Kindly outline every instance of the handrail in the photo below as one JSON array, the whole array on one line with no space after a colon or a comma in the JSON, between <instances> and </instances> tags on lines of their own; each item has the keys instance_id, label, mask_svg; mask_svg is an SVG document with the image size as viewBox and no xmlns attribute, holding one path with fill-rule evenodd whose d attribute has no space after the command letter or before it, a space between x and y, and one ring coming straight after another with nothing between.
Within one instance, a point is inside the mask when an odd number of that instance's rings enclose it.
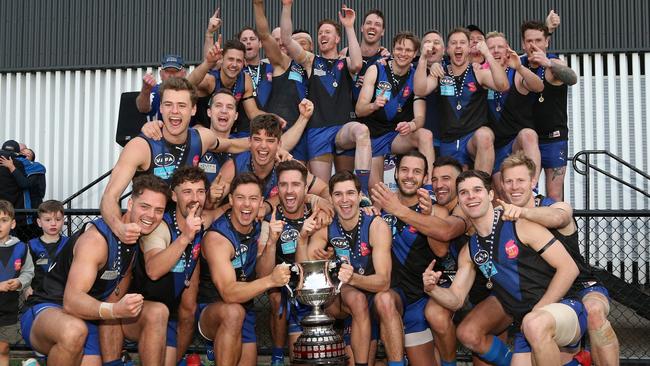
<instances>
[{"instance_id":1,"label":"handrail","mask_svg":"<svg viewBox=\"0 0 650 366\"><path fill-rule=\"evenodd\" d=\"M594 165L589 162L589 155L605 155L615 160L636 173L644 177L645 179L650 180L650 176L644 172L618 156L606 150L582 150L574 155L572 163L575 171L579 174L584 176L588 176L590 169L602 174L614 180L619 183L624 185L650 198L650 193L640 188L635 186L619 177L613 175ZM578 163L584 164L584 169L579 167ZM585 158L581 159L584 154Z\"/></svg>"},{"instance_id":2,"label":"handrail","mask_svg":"<svg viewBox=\"0 0 650 366\"><path fill-rule=\"evenodd\" d=\"M71 201L100 182L107 177L112 173L112 169L110 169L110 170L103 174L99 177L91 182L69 197L62 201L62 204L70 206Z\"/></svg>"},{"instance_id":3,"label":"handrail","mask_svg":"<svg viewBox=\"0 0 650 366\"><path fill-rule=\"evenodd\" d=\"M575 154L572 160L573 167L576 173L585 176L584 188L585 212L591 212L590 200L591 194L591 185L590 170L593 170L604 175L609 178L650 198L650 194L644 190L626 181L621 178L610 173L590 163L590 155L604 155L615 160L619 163L650 181L650 176L616 155L606 150L582 150ZM585 248L585 259L589 262L590 253L590 249L588 245ZM585 240L589 244L591 234L588 228L585 232ZM590 226L591 215L585 215L586 227L589 228ZM584 164L584 169L578 166L578 162Z\"/></svg>"}]
</instances>

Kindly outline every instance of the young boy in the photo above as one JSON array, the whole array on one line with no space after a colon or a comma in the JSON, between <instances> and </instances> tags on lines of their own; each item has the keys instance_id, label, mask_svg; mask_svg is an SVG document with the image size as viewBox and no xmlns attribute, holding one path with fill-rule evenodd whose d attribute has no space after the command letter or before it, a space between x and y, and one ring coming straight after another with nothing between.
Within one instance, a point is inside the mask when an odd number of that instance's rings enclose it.
<instances>
[{"instance_id":1,"label":"young boy","mask_svg":"<svg viewBox=\"0 0 650 366\"><path fill-rule=\"evenodd\" d=\"M64 219L64 209L61 202L54 200L48 200L39 205L38 212L37 224L43 231L43 235L28 242L32 260L35 266L34 271L34 277L30 288L26 290L28 296L32 295L33 290L38 289L42 283L44 277L48 270L50 263L67 243L68 237L61 235Z\"/></svg>"},{"instance_id":2,"label":"young boy","mask_svg":"<svg viewBox=\"0 0 650 366\"><path fill-rule=\"evenodd\" d=\"M34 274L34 268L27 244L10 235L10 231L16 226L14 206L6 200L0 200L0 265L0 301L0 366L9 366L9 345L17 342L20 338L18 325L19 299L20 290L29 286Z\"/></svg>"}]
</instances>

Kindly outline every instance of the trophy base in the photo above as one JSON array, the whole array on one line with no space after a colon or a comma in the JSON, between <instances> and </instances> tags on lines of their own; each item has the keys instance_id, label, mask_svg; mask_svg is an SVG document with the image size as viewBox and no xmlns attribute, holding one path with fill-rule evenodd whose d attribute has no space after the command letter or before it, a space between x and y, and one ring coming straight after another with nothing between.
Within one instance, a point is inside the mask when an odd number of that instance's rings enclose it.
<instances>
[{"instance_id":1,"label":"trophy base","mask_svg":"<svg viewBox=\"0 0 650 366\"><path fill-rule=\"evenodd\" d=\"M345 366L347 359L345 352L345 344L342 337L337 332L333 330L330 317L330 323L325 325L318 325L318 326L303 324L303 332L299 337L294 346L292 365L338 365Z\"/></svg>"}]
</instances>

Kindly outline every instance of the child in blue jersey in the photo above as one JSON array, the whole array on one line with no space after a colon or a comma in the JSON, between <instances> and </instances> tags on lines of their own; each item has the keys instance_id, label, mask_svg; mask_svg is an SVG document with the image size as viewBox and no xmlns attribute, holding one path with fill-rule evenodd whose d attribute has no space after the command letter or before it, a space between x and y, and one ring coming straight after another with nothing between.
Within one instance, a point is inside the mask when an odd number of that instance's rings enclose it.
<instances>
[{"instance_id":1,"label":"child in blue jersey","mask_svg":"<svg viewBox=\"0 0 650 366\"><path fill-rule=\"evenodd\" d=\"M28 242L32 260L35 266L32 284L26 291L27 298L33 293L33 289L39 287L47 271L50 263L65 245L69 237L61 235L64 221L64 208L61 202L54 200L48 200L39 205L38 210L37 224L43 231L43 235Z\"/></svg>"},{"instance_id":2,"label":"child in blue jersey","mask_svg":"<svg viewBox=\"0 0 650 366\"><path fill-rule=\"evenodd\" d=\"M17 322L19 309L19 295L21 290L29 286L34 274L34 269L27 245L15 237L10 235L10 231L16 227L14 206L6 200L0 200L0 262L8 264L0 267L0 365L9 365L9 358L10 344L15 344L20 340L19 329Z\"/></svg>"}]
</instances>

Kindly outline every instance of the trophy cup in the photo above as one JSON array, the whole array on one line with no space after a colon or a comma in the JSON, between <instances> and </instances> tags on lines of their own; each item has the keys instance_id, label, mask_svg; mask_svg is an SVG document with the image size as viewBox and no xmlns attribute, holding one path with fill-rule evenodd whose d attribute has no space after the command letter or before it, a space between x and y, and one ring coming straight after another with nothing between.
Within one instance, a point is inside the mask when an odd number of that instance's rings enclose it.
<instances>
[{"instance_id":1,"label":"trophy cup","mask_svg":"<svg viewBox=\"0 0 650 366\"><path fill-rule=\"evenodd\" d=\"M312 312L301 320L303 331L295 343L293 353L293 365L345 365L347 357L345 353L345 346L342 336L333 329L334 319L323 312L322 307L328 304L340 290L341 282L333 283L331 279L336 271L340 266L340 262L327 260L316 260L297 263L292 266L292 272L299 274L295 292L295 296L301 303L312 307Z\"/></svg>"}]
</instances>

